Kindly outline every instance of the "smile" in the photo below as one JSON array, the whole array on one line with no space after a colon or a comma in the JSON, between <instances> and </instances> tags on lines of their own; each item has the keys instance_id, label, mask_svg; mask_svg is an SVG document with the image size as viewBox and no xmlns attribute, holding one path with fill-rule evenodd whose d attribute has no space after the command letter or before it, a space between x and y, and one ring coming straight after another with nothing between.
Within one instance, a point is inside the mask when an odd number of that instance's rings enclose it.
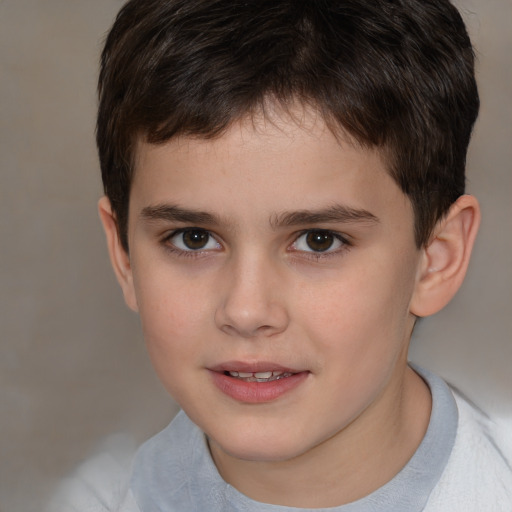
<instances>
[{"instance_id":1,"label":"smile","mask_svg":"<svg viewBox=\"0 0 512 512\"><path fill-rule=\"evenodd\" d=\"M223 395L242 403L253 404L273 402L289 394L302 387L311 374L306 370L287 368L269 362L248 363L232 361L234 362L225 363L209 369L212 380L215 386Z\"/></svg>"},{"instance_id":2,"label":"smile","mask_svg":"<svg viewBox=\"0 0 512 512\"><path fill-rule=\"evenodd\" d=\"M246 382L257 382L261 383L270 382L278 380L289 377L293 375L293 373L280 371L253 372L248 372L228 371L224 374Z\"/></svg>"}]
</instances>

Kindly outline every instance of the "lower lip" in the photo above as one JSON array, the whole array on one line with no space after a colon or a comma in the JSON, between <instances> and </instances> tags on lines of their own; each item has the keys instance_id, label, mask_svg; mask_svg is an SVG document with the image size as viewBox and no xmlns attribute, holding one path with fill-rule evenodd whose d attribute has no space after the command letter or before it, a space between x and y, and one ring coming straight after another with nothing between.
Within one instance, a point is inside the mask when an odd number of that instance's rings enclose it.
<instances>
[{"instance_id":1,"label":"lower lip","mask_svg":"<svg viewBox=\"0 0 512 512\"><path fill-rule=\"evenodd\" d=\"M211 371L212 377L215 385L226 395L240 402L257 404L274 401L298 387L302 383L306 380L310 372L301 372L284 378L266 382L247 382L243 380L226 375L220 372Z\"/></svg>"}]
</instances>

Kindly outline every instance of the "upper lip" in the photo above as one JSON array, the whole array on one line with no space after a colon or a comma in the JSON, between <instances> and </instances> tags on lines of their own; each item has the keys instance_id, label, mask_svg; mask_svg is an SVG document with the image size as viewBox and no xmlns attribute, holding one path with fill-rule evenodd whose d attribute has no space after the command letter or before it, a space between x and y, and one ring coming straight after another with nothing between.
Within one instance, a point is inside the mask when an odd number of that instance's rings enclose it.
<instances>
[{"instance_id":1,"label":"upper lip","mask_svg":"<svg viewBox=\"0 0 512 512\"><path fill-rule=\"evenodd\" d=\"M273 362L263 361L252 362L242 361L227 361L211 367L209 369L216 372L234 372L234 371L250 373L266 372L270 371L274 372L291 373L299 373L305 370L288 367Z\"/></svg>"}]
</instances>

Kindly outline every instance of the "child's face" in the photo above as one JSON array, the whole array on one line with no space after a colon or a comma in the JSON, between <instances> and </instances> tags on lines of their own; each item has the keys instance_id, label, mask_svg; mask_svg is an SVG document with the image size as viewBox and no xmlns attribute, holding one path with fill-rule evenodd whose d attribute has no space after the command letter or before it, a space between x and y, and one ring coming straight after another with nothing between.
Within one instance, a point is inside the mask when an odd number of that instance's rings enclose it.
<instances>
[{"instance_id":1,"label":"child's face","mask_svg":"<svg viewBox=\"0 0 512 512\"><path fill-rule=\"evenodd\" d=\"M214 451L234 458L271 461L291 459L340 438L356 425L370 436L390 418L399 400L406 368L407 348L414 321L409 306L414 293L422 254L414 244L412 205L387 173L378 152L337 141L321 120L307 112L301 128L287 117L236 124L217 140L182 138L157 146L140 143L131 197L129 222L130 276L125 291L128 303L140 312L145 337L152 361L163 383L195 423L210 436ZM228 374L234 372L257 373L262 383Z\"/></svg>"}]
</instances>

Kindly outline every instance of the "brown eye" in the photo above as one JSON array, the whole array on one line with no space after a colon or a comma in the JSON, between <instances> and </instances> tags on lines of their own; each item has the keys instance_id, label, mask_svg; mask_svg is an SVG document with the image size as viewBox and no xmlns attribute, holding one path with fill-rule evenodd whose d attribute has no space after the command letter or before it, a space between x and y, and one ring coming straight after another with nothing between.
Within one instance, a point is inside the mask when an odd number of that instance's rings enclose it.
<instances>
[{"instance_id":1,"label":"brown eye","mask_svg":"<svg viewBox=\"0 0 512 512\"><path fill-rule=\"evenodd\" d=\"M308 247L312 250L316 252L324 252L330 249L333 245L336 239L332 233L325 231L309 231L306 235L306 239L305 241Z\"/></svg>"},{"instance_id":2,"label":"brown eye","mask_svg":"<svg viewBox=\"0 0 512 512\"><path fill-rule=\"evenodd\" d=\"M203 229L193 229L186 229L178 231L168 238L168 241L176 248L184 252L215 250L220 249L220 245L210 232Z\"/></svg>"},{"instance_id":3,"label":"brown eye","mask_svg":"<svg viewBox=\"0 0 512 512\"><path fill-rule=\"evenodd\" d=\"M183 232L182 237L184 245L189 249L194 250L199 250L205 248L208 243L210 236L208 232L200 230L191 230Z\"/></svg>"},{"instance_id":4,"label":"brown eye","mask_svg":"<svg viewBox=\"0 0 512 512\"><path fill-rule=\"evenodd\" d=\"M295 251L313 254L335 254L344 248L351 246L341 234L327 230L317 229L312 230L304 231L294 242L291 247Z\"/></svg>"}]
</instances>

